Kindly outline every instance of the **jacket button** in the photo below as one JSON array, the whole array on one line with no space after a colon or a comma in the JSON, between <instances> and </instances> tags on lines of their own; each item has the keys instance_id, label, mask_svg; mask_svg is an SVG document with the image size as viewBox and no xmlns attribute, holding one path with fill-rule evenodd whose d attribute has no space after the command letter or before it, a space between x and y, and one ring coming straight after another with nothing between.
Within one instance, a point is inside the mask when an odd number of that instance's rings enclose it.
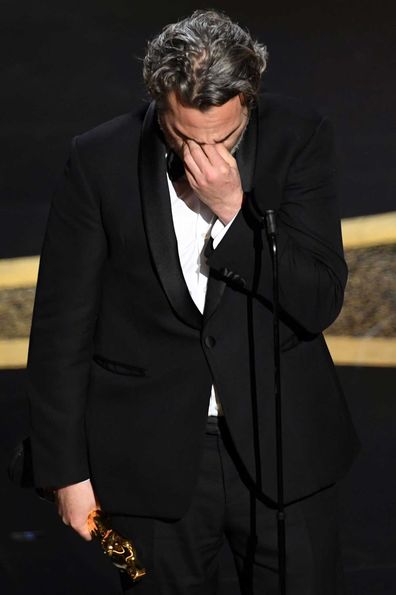
<instances>
[{"instance_id":1,"label":"jacket button","mask_svg":"<svg viewBox=\"0 0 396 595\"><path fill-rule=\"evenodd\" d=\"M215 346L216 342L215 338L214 337L209 335L205 337L204 342L206 346L206 347L211 348Z\"/></svg>"}]
</instances>

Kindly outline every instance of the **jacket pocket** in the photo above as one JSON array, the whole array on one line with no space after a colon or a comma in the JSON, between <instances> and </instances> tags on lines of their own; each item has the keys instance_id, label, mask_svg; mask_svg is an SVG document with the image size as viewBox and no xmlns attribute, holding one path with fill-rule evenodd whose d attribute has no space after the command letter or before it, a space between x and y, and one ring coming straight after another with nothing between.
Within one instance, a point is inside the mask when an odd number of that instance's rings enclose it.
<instances>
[{"instance_id":1,"label":"jacket pocket","mask_svg":"<svg viewBox=\"0 0 396 595\"><path fill-rule=\"evenodd\" d=\"M145 368L108 359L104 357L99 354L94 354L93 359L98 365L110 372L118 374L125 375L143 377L147 375L147 372Z\"/></svg>"}]
</instances>

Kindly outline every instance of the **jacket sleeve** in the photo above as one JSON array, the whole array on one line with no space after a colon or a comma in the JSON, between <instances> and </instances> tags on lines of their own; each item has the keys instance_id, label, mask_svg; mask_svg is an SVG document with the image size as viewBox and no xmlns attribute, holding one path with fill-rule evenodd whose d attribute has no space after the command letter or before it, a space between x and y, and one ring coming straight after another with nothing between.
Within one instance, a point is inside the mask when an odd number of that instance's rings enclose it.
<instances>
[{"instance_id":1,"label":"jacket sleeve","mask_svg":"<svg viewBox=\"0 0 396 595\"><path fill-rule=\"evenodd\" d=\"M335 320L342 306L344 291L347 279L347 268L343 254L341 231L335 185L334 147L332 126L327 118L322 118L313 131L298 147L288 168L279 201L268 199L268 187L256 187L253 193L258 206L263 210L274 207L277 212L277 225L279 268L279 293L281 309L305 331L315 334L324 330ZM208 257L208 264L224 278L242 280L245 290L272 302L272 268L270 248L265 233L258 228L257 220L252 215L251 196L247 196L241 209L227 233L218 246Z\"/></svg>"},{"instance_id":2,"label":"jacket sleeve","mask_svg":"<svg viewBox=\"0 0 396 595\"><path fill-rule=\"evenodd\" d=\"M27 369L27 388L31 418L31 441L35 487L60 487L81 481L90 476L84 426L84 418L94 331L100 297L101 271L107 248L98 199L85 176L78 154L78 136L72 141L69 159L63 176L51 202L41 254L30 336Z\"/></svg>"}]
</instances>

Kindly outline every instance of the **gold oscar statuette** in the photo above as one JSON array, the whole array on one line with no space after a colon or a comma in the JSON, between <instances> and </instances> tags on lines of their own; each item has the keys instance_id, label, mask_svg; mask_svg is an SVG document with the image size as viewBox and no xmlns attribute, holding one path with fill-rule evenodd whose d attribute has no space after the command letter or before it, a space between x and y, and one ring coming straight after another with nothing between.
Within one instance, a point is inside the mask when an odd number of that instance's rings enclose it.
<instances>
[{"instance_id":1,"label":"gold oscar statuette","mask_svg":"<svg viewBox=\"0 0 396 595\"><path fill-rule=\"evenodd\" d=\"M87 522L90 533L93 538L99 541L104 552L118 569L126 573L134 583L140 580L146 573L146 569L142 567L137 558L136 554L136 550L131 541L123 537L114 531L110 526L106 515L99 509L94 509L88 516Z\"/></svg>"}]
</instances>

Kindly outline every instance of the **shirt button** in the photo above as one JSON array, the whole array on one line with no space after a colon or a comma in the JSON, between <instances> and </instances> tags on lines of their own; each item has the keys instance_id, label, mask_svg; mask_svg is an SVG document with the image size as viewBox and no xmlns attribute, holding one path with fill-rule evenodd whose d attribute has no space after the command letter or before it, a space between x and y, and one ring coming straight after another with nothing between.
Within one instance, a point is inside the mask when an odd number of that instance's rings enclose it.
<instances>
[{"instance_id":1,"label":"shirt button","mask_svg":"<svg viewBox=\"0 0 396 595\"><path fill-rule=\"evenodd\" d=\"M205 337L204 342L206 346L206 347L211 348L215 346L216 342L215 338L214 337L209 335Z\"/></svg>"}]
</instances>

